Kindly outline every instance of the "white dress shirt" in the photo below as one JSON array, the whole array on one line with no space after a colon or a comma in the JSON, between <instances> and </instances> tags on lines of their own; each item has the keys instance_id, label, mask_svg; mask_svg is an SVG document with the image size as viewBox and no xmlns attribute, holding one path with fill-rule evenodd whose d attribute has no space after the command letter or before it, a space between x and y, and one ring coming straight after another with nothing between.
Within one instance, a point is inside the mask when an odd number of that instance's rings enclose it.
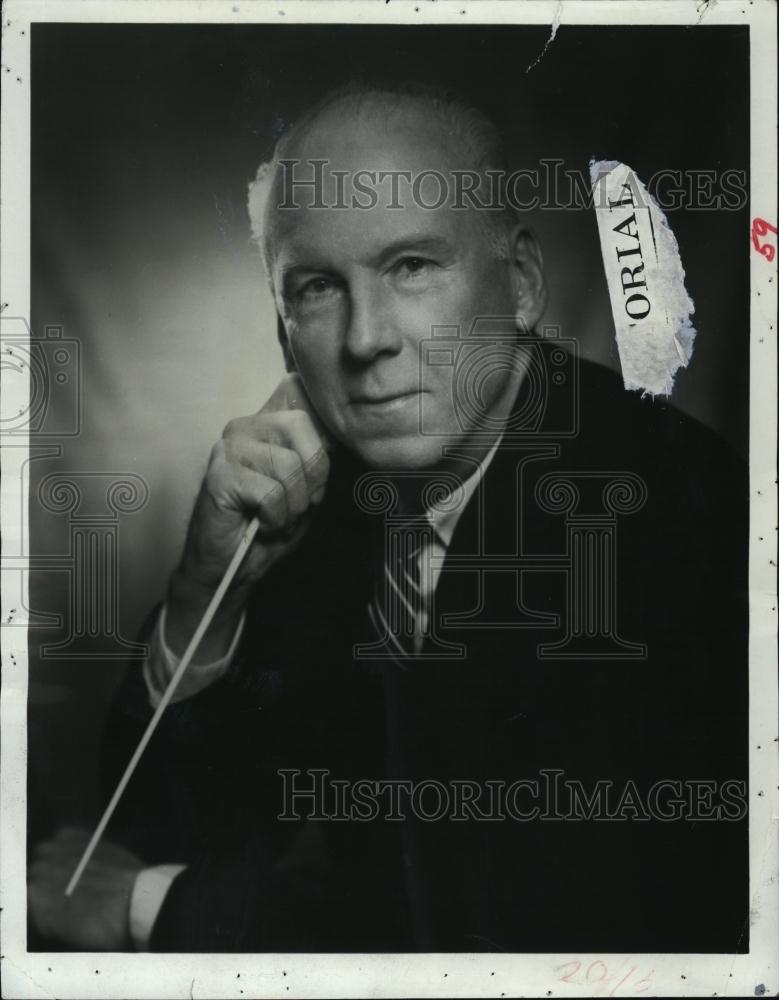
<instances>
[{"instance_id":1,"label":"white dress shirt","mask_svg":"<svg viewBox=\"0 0 779 1000\"><path fill-rule=\"evenodd\" d=\"M462 483L463 498L457 508L449 511L430 511L428 516L434 529L432 544L419 550L420 578L424 602L427 606L437 586L445 556L460 517L478 486L500 443L501 434L470 477ZM187 867L179 864L164 864L143 869L137 876L131 896L129 922L132 939L137 951L147 950L155 921L172 882ZM165 637L166 608L164 604L150 640L150 652L143 669L151 706L155 708L163 695L166 685L181 661L168 646ZM175 702L193 696L212 684L226 672L236 651L245 623L245 612L241 618L227 653L220 659L204 664L191 663L171 700ZM425 620L417 631L417 652L427 627ZM426 572L425 560L431 560L430 573Z\"/></svg>"}]
</instances>

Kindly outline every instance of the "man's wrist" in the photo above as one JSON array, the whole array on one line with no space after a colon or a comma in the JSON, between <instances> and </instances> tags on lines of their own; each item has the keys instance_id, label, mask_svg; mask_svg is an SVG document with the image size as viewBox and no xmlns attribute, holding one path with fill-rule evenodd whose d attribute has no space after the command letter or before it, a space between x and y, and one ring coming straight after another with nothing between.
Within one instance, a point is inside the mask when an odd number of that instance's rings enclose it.
<instances>
[{"instance_id":1,"label":"man's wrist","mask_svg":"<svg viewBox=\"0 0 779 1000\"><path fill-rule=\"evenodd\" d=\"M156 708L164 694L171 679L181 665L181 658L171 649L166 637L168 606L163 604L154 630L150 638L150 653L143 666L143 675L148 691L151 708ZM184 700L209 687L225 673L233 661L241 640L246 618L244 611L240 616L226 652L212 660L202 658L197 651L185 674L180 680L171 697L172 702Z\"/></svg>"},{"instance_id":2,"label":"man's wrist","mask_svg":"<svg viewBox=\"0 0 779 1000\"><path fill-rule=\"evenodd\" d=\"M193 608L199 616L208 605L217 588L201 582L180 564L171 575L168 588L168 603L177 602ZM251 589L251 583L236 584L231 585L221 602L216 617L234 616L240 614L244 607Z\"/></svg>"},{"instance_id":3,"label":"man's wrist","mask_svg":"<svg viewBox=\"0 0 779 1000\"><path fill-rule=\"evenodd\" d=\"M178 568L171 576L166 603L166 643L176 656L181 657L201 620L213 596L213 591L195 581ZM198 661L207 662L219 659L224 656L231 643L248 600L250 586L244 585L234 589L230 588L223 598L201 643L196 656Z\"/></svg>"}]
</instances>

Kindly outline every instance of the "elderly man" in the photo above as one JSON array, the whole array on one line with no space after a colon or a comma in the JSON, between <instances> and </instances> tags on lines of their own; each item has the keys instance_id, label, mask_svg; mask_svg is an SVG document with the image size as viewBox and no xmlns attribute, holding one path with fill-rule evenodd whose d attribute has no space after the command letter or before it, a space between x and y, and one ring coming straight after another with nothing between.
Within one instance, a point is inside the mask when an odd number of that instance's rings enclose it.
<instances>
[{"instance_id":1,"label":"elderly man","mask_svg":"<svg viewBox=\"0 0 779 1000\"><path fill-rule=\"evenodd\" d=\"M253 515L261 529L115 816L111 831L70 900L60 895L84 845L84 833L68 830L40 848L31 876L30 911L41 932L79 947L203 951L559 951L734 951L745 948L747 830L742 806L746 755L746 489L740 464L714 436L663 403L624 393L617 378L534 336L547 300L541 255L532 233L487 191L505 166L496 129L474 108L433 90L352 86L329 96L285 134L251 190L250 208L280 319L280 337L289 373L258 413L231 421L214 449L165 605L152 614L146 632L152 652L142 671L131 671L106 729L106 788L116 781Z\"/></svg>"}]
</instances>

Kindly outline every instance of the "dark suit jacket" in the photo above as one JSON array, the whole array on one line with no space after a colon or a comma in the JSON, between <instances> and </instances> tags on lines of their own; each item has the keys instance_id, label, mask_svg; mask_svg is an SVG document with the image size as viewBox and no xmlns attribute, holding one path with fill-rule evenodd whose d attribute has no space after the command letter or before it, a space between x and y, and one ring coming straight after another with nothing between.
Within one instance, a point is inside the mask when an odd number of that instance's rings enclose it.
<instances>
[{"instance_id":1,"label":"dark suit jacket","mask_svg":"<svg viewBox=\"0 0 779 1000\"><path fill-rule=\"evenodd\" d=\"M526 396L517 403L530 414L523 434L505 440L455 530L435 599L441 638L466 645L465 658L413 660L405 666L354 659L353 644L367 638L365 605L372 586L377 519L356 508L352 488L362 470L344 454L336 458L327 497L301 548L269 574L254 593L239 654L225 677L205 692L169 709L113 823L113 832L152 862L185 861L190 867L175 880L155 926L151 947L171 951L745 951L748 947L748 821L696 818L558 819L467 821L283 821L282 769L327 769L330 779L477 781L543 780L542 769L581 782L589 795L599 781L612 782L616 798L630 780L644 797L657 780L716 781L715 806L723 781L747 781L747 481L742 463L717 437L666 404L627 393L613 373L580 363L577 400L579 425L570 436L553 393L535 410ZM109 792L150 714L139 670L132 668L106 729L106 787ZM587 545L604 546L616 573L576 580ZM616 595L610 618L588 622L581 594ZM575 508L565 508L572 494L546 477L564 473L580 494ZM522 556L524 569L495 566L495 556ZM629 485L605 495L604 484L621 479ZM540 345L543 363L554 346Z\"/></svg>"}]
</instances>

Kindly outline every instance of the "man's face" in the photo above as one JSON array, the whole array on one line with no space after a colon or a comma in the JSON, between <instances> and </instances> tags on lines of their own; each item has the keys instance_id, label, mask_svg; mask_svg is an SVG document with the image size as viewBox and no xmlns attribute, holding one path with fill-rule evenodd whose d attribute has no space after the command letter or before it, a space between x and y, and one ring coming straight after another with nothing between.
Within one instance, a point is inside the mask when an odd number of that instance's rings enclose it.
<instances>
[{"instance_id":1,"label":"man's face","mask_svg":"<svg viewBox=\"0 0 779 1000\"><path fill-rule=\"evenodd\" d=\"M454 365L446 363L443 352L422 350L434 327L454 327L466 338L477 317L513 317L517 305L513 261L499 259L476 209L426 208L418 202L436 203L438 183L421 187L422 198L413 198L410 184L401 184L394 209L389 180L376 185L379 203L369 210L351 206L352 182L358 171L410 171L413 176L432 168L446 175L459 164L429 113L411 108L385 122L345 109L331 112L311 129L287 156L301 160L294 177L313 177L312 159L327 159L323 199L328 206L337 201L335 178L343 185L345 207L311 208L312 192L296 189L295 200L301 207L276 210L272 241L273 281L292 356L313 404L330 432L374 469L431 469L442 462L442 446L465 442L478 432L478 414L507 415L518 385L517 366L502 362L480 383L477 407L455 398ZM513 332L510 321L503 329L513 350ZM494 340L484 344L484 352L494 351ZM279 187L270 196L278 204Z\"/></svg>"}]
</instances>

